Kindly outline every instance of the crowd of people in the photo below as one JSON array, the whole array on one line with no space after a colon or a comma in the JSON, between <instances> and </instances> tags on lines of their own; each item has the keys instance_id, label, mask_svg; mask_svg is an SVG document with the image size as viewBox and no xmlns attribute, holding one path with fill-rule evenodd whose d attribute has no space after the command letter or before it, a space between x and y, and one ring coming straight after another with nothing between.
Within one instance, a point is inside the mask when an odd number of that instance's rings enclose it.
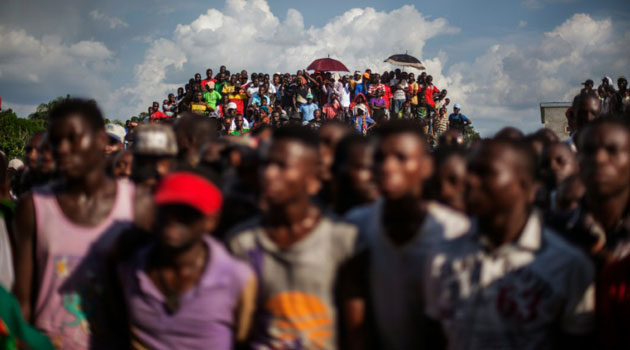
<instances>
[{"instance_id":1,"label":"crowd of people","mask_svg":"<svg viewBox=\"0 0 630 350\"><path fill-rule=\"evenodd\" d=\"M195 114L224 120L223 134L244 135L254 127L266 124L276 127L291 122L310 126L316 129L320 127L323 121L335 119L354 126L357 130L365 135L375 126L388 120L399 119L415 119L423 122L431 143L435 145L440 136L450 127L464 133L471 122L461 111L461 105L455 104L449 116L450 100L445 89L440 90L433 83L433 77L423 72L416 77L413 72L405 72L398 69L380 74L374 73L369 69L342 76L337 73L315 71L312 75L306 70L298 70L296 74L282 73L269 74L241 72L231 73L225 66L221 66L218 73L214 75L212 69L207 69L204 78L197 72L184 87L179 87L176 94L170 93L161 105L156 101L148 108L149 122L162 121L175 118L183 112L191 112Z\"/></svg>"},{"instance_id":2,"label":"crowd of people","mask_svg":"<svg viewBox=\"0 0 630 350\"><path fill-rule=\"evenodd\" d=\"M153 123L126 128L105 122L95 101L68 98L50 110L47 130L30 137L23 162L0 156L0 344L31 349L443 349L630 349L630 99L623 76L616 88L609 83L600 93L587 83L567 113L572 136L564 141L547 128L527 135L509 126L490 138L466 142L458 128L446 128L434 144L418 103L407 118L410 100L393 97L389 119L377 113L382 102L343 106L334 113L335 92L326 95L326 88L312 89L298 107L298 92L281 95L274 102L252 92L235 108L217 96L214 104L180 99L169 118L154 104ZM273 113L302 114L293 122L277 124L260 122L267 105ZM376 122L366 133L346 121L367 114ZM358 104L381 95L377 82L355 96ZM220 80L207 82L209 93L229 86L222 68ZM322 109L306 107L314 100L326 103ZM246 120L253 123L250 131L242 132ZM318 128L311 127L317 115L322 119ZM205 111L221 115L212 119ZM395 110L403 117L391 118Z\"/></svg>"}]
</instances>

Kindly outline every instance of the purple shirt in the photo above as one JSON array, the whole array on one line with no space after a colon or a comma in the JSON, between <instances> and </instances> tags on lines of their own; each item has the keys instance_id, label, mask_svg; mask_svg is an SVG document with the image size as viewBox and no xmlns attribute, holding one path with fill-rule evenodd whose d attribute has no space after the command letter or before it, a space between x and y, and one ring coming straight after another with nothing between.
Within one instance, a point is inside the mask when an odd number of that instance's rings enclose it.
<instances>
[{"instance_id":1,"label":"purple shirt","mask_svg":"<svg viewBox=\"0 0 630 350\"><path fill-rule=\"evenodd\" d=\"M180 298L179 309L173 314L167 314L165 298L150 279L145 269L150 247L141 250L130 263L118 266L128 310L133 340L150 349L185 349L228 350L233 348L235 321L234 315L240 295L247 281L254 275L248 266L232 257L221 244L208 236L204 239L209 249L209 259L198 285L187 291Z\"/></svg>"}]
</instances>

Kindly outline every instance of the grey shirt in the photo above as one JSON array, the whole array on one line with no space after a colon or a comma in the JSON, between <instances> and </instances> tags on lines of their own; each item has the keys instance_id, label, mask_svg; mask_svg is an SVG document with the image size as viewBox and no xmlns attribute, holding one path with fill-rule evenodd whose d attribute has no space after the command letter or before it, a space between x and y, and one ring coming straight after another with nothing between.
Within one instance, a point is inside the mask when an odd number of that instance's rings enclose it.
<instances>
[{"instance_id":1,"label":"grey shirt","mask_svg":"<svg viewBox=\"0 0 630 350\"><path fill-rule=\"evenodd\" d=\"M254 327L253 347L257 349L287 348L294 349L336 349L336 312L334 304L334 286L339 267L353 254L357 232L354 226L323 217L312 232L288 248L282 250L269 238L258 220L228 237L228 245L235 256L249 263L253 268L259 279L259 295Z\"/></svg>"}]
</instances>

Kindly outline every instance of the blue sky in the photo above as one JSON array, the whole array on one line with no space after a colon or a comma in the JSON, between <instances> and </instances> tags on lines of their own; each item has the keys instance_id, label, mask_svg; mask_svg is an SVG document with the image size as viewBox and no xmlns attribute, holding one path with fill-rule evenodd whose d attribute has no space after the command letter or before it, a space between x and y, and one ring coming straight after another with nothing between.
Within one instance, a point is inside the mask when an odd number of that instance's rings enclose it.
<instances>
[{"instance_id":1,"label":"blue sky","mask_svg":"<svg viewBox=\"0 0 630 350\"><path fill-rule=\"evenodd\" d=\"M149 102L160 99L195 73L224 63L232 70L292 71L308 64L312 59L328 54L341 59L351 70L369 67L379 70L390 68L381 61L392 53L408 51L422 59L440 88L447 88L454 101L459 102L478 130L487 135L507 125L514 125L530 132L539 127L538 102L566 100L579 89L579 83L588 78L599 80L604 76L630 75L630 11L626 1L546 0L502 1L295 1L282 0L172 1L156 0L92 2L75 0L45 1L4 0L0 6L0 92L4 108L14 108L22 117L33 111L37 104L67 93L96 98L109 118L125 119L145 109Z\"/></svg>"}]
</instances>

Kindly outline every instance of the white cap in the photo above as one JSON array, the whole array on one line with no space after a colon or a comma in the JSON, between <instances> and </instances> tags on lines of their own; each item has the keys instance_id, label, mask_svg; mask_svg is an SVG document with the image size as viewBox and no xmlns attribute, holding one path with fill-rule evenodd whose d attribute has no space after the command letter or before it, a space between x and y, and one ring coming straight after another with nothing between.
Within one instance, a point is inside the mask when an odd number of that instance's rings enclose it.
<instances>
[{"instance_id":1,"label":"white cap","mask_svg":"<svg viewBox=\"0 0 630 350\"><path fill-rule=\"evenodd\" d=\"M119 142L124 142L124 140L126 133L125 128L117 124L110 123L105 126L107 134L112 138Z\"/></svg>"},{"instance_id":2,"label":"white cap","mask_svg":"<svg viewBox=\"0 0 630 350\"><path fill-rule=\"evenodd\" d=\"M16 158L9 161L8 166L9 169L19 170L24 167L24 164L22 160Z\"/></svg>"}]
</instances>

